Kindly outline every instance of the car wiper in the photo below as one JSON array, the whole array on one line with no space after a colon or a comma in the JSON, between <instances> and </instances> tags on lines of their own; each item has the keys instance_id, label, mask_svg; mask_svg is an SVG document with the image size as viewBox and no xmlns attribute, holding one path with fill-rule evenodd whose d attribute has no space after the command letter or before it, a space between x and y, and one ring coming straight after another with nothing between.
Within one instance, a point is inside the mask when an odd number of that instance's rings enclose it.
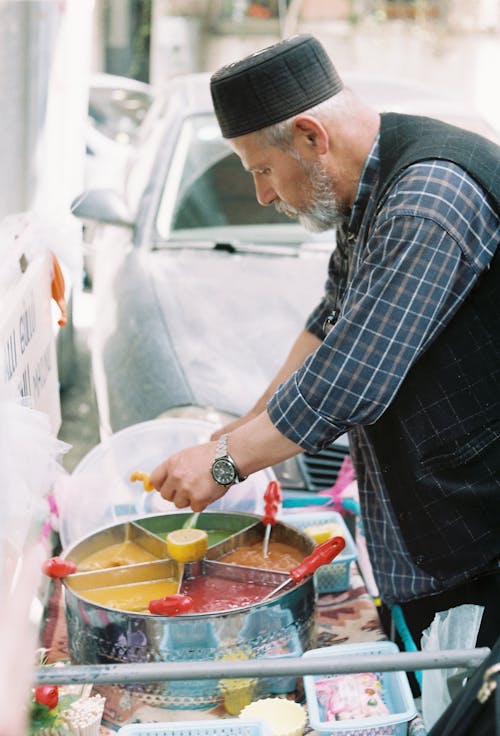
<instances>
[{"instance_id":1,"label":"car wiper","mask_svg":"<svg viewBox=\"0 0 500 736\"><path fill-rule=\"evenodd\" d=\"M237 252L237 248L232 243L226 242L216 242L213 247L214 250L227 252L230 253L235 253Z\"/></svg>"},{"instance_id":2,"label":"car wiper","mask_svg":"<svg viewBox=\"0 0 500 736\"><path fill-rule=\"evenodd\" d=\"M154 245L155 250L211 250L233 254L242 253L257 253L271 255L297 255L301 244L267 243L254 242L243 243L239 241L232 242L228 241L178 239L180 240L157 240Z\"/></svg>"},{"instance_id":3,"label":"car wiper","mask_svg":"<svg viewBox=\"0 0 500 736\"><path fill-rule=\"evenodd\" d=\"M271 238L268 242L242 242L238 240L232 242L225 240L191 240L182 238L178 240L157 240L154 246L156 250L211 250L233 254L249 254L288 257L299 257L303 252L320 253L331 252L331 244L321 243L314 244L305 242L289 243L277 242L273 243Z\"/></svg>"}]
</instances>

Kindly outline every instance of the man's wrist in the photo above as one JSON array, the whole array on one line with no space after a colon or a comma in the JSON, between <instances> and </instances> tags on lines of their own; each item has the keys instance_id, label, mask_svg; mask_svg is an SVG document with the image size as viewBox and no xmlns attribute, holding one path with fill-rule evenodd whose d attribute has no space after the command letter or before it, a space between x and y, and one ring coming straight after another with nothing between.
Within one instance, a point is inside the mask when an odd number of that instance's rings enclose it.
<instances>
[{"instance_id":1,"label":"man's wrist","mask_svg":"<svg viewBox=\"0 0 500 736\"><path fill-rule=\"evenodd\" d=\"M241 474L233 458L229 453L228 444L228 439L229 435L227 433L220 436L217 441L214 460L212 464L211 471L213 479L220 485L228 486L245 480L245 476Z\"/></svg>"}]
</instances>

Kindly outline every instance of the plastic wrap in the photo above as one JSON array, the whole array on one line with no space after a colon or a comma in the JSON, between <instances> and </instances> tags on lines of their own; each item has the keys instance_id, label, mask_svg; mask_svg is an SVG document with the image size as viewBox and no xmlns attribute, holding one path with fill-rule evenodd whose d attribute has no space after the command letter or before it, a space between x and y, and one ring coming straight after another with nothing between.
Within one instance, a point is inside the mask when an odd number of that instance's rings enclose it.
<instances>
[{"instance_id":1,"label":"plastic wrap","mask_svg":"<svg viewBox=\"0 0 500 736\"><path fill-rule=\"evenodd\" d=\"M118 432L92 449L81 461L70 476L59 479L55 489L60 518L60 534L62 545L66 547L97 529L148 514L178 512L174 504L165 500L156 492L145 493L142 484L129 480L133 470L149 472L170 455L184 448L208 441L215 426L209 422L180 418L163 418L136 424ZM269 481L275 479L274 472L269 468L253 474L245 481L232 487L222 498L210 505L209 510L238 511L263 514L263 495Z\"/></svg>"},{"instance_id":2,"label":"plastic wrap","mask_svg":"<svg viewBox=\"0 0 500 736\"><path fill-rule=\"evenodd\" d=\"M14 287L22 274L19 258L22 254L28 263L48 251L53 253L62 265L75 287L81 285L83 270L82 225L78 219L65 211L39 213L34 210L9 215L0 221L0 251L2 259L2 267L0 271L0 286L4 292L7 287Z\"/></svg>"},{"instance_id":3,"label":"plastic wrap","mask_svg":"<svg viewBox=\"0 0 500 736\"><path fill-rule=\"evenodd\" d=\"M30 408L12 398L13 387L3 383L0 387L0 466L2 473L2 512L0 516L0 649L2 653L0 668L0 732L14 736L27 733L26 714L26 700L32 680L35 649L38 632L34 615L33 602L41 582L41 565L48 552L47 545L43 541L43 531L50 515L49 495L56 475L61 471L57 457L70 446L56 439L52 432L48 415Z\"/></svg>"},{"instance_id":4,"label":"plastic wrap","mask_svg":"<svg viewBox=\"0 0 500 736\"><path fill-rule=\"evenodd\" d=\"M471 604L464 604L436 614L431 624L422 634L421 645L422 651L433 651L459 649L471 649L475 647L484 607ZM458 679L463 680L467 674L465 670L457 668L451 670L424 670L422 677L422 712L425 728L430 729L451 702L453 696L450 692L449 683Z\"/></svg>"},{"instance_id":5,"label":"plastic wrap","mask_svg":"<svg viewBox=\"0 0 500 736\"><path fill-rule=\"evenodd\" d=\"M52 432L48 415L13 401L0 401L0 466L2 470L2 513L0 517L0 538L4 555L18 557L27 541L32 541L38 538L51 511L48 497L58 474L63 472L58 462L58 457L69 449L69 445L55 438Z\"/></svg>"}]
</instances>

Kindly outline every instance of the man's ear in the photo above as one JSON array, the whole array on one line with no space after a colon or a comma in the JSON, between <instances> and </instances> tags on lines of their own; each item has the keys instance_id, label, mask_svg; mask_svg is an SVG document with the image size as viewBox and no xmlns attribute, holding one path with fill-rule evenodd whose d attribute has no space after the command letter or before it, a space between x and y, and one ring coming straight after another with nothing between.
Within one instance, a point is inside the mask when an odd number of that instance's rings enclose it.
<instances>
[{"instance_id":1,"label":"man's ear","mask_svg":"<svg viewBox=\"0 0 500 736\"><path fill-rule=\"evenodd\" d=\"M329 138L328 132L322 123L312 116L305 114L300 114L295 117L293 122L295 146L300 153L307 158L314 156L324 155L328 152Z\"/></svg>"}]
</instances>

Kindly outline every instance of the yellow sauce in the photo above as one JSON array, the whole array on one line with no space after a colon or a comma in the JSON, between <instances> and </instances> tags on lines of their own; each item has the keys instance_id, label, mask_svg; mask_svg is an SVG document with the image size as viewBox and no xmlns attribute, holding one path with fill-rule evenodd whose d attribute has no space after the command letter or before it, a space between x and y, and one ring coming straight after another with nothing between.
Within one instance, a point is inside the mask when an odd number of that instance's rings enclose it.
<instances>
[{"instance_id":1,"label":"yellow sauce","mask_svg":"<svg viewBox=\"0 0 500 736\"><path fill-rule=\"evenodd\" d=\"M301 563L306 555L290 545L277 542L270 542L267 557L263 553L263 543L261 542L253 545L239 548L225 556L221 557L222 562L246 566L283 571L287 572Z\"/></svg>"},{"instance_id":2,"label":"yellow sauce","mask_svg":"<svg viewBox=\"0 0 500 736\"><path fill-rule=\"evenodd\" d=\"M129 540L101 549L85 558L78 563L78 572L117 567L137 563L148 562L157 560L158 558L141 546Z\"/></svg>"},{"instance_id":3,"label":"yellow sauce","mask_svg":"<svg viewBox=\"0 0 500 736\"><path fill-rule=\"evenodd\" d=\"M112 586L81 591L78 593L83 597L94 603L119 610L142 613L148 613L148 606L150 601L177 593L178 582L174 580L157 580L118 586Z\"/></svg>"}]
</instances>

